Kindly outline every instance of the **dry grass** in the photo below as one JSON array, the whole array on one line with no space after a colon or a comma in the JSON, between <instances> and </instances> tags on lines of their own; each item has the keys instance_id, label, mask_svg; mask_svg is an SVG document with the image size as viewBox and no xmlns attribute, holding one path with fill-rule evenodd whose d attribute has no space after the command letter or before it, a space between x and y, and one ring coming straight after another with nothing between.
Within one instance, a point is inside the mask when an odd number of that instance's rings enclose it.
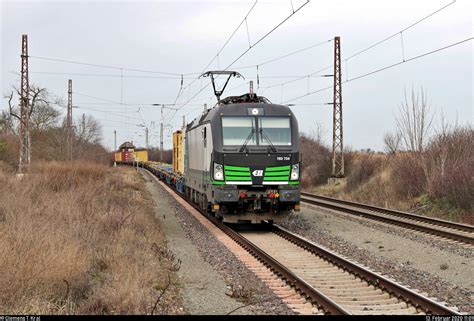
<instances>
[{"instance_id":1,"label":"dry grass","mask_svg":"<svg viewBox=\"0 0 474 321\"><path fill-rule=\"evenodd\" d=\"M157 302L154 312L172 313L172 303L178 300L173 256L164 254L164 239L158 223L154 218L150 200L144 190L144 183L131 169L123 168L111 169L101 165L78 163L61 163L51 162L36 164L29 175L20 179L0 168L0 268L2 275L0 282L0 314L12 313L25 314L76 314L141 314L150 313ZM158 299L170 281L172 285L162 298Z\"/></svg>"},{"instance_id":2,"label":"dry grass","mask_svg":"<svg viewBox=\"0 0 474 321\"><path fill-rule=\"evenodd\" d=\"M389 155L354 152L346 153L346 165L347 181L339 185L319 185L312 189L316 193L358 202L413 212L471 224L474 224L474 187L472 171L474 164L474 130L468 126L444 131L433 137L423 152L401 152ZM330 168L324 168L328 173Z\"/></svg>"}]
</instances>

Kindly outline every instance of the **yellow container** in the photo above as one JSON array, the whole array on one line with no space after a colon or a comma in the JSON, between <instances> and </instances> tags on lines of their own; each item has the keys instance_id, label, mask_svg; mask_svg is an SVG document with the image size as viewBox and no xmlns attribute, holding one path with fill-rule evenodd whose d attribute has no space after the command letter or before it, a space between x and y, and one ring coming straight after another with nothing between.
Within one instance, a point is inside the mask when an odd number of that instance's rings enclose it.
<instances>
[{"instance_id":1,"label":"yellow container","mask_svg":"<svg viewBox=\"0 0 474 321\"><path fill-rule=\"evenodd\" d=\"M122 161L121 152L114 152L114 161L116 162L120 162Z\"/></svg>"},{"instance_id":2,"label":"yellow container","mask_svg":"<svg viewBox=\"0 0 474 321\"><path fill-rule=\"evenodd\" d=\"M134 153L134 157L137 161L137 158L139 161L146 162L148 161L148 151L146 150L138 150L140 151L135 150Z\"/></svg>"},{"instance_id":3,"label":"yellow container","mask_svg":"<svg viewBox=\"0 0 474 321\"><path fill-rule=\"evenodd\" d=\"M172 156L173 171L176 173L182 174L183 172L183 163L182 154L183 156L182 150L183 146L182 145L182 132L181 130L177 130L177 131L173 133L173 158Z\"/></svg>"}]
</instances>

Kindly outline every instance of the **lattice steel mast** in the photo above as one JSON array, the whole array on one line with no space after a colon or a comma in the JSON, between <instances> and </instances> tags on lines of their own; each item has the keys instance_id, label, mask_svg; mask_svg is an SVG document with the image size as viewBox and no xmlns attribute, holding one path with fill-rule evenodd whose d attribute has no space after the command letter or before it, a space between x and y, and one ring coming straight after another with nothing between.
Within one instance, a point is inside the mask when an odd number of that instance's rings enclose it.
<instances>
[{"instance_id":1,"label":"lattice steel mast","mask_svg":"<svg viewBox=\"0 0 474 321\"><path fill-rule=\"evenodd\" d=\"M30 113L29 104L29 86L28 63L28 43L27 36L25 33L22 37L21 71L21 81L20 104L20 117L19 140L19 147L20 151L19 158L19 172L21 173L28 170L31 158L30 149L29 120Z\"/></svg>"},{"instance_id":2,"label":"lattice steel mast","mask_svg":"<svg viewBox=\"0 0 474 321\"><path fill-rule=\"evenodd\" d=\"M72 81L70 78L68 81L68 93L67 114L66 124L67 130L67 156L69 160L72 160L72 142L73 138L72 123Z\"/></svg>"},{"instance_id":3,"label":"lattice steel mast","mask_svg":"<svg viewBox=\"0 0 474 321\"><path fill-rule=\"evenodd\" d=\"M343 110L342 106L341 65L341 60L340 37L335 37L334 42L334 76L333 99L333 144L332 173L332 177L336 178L340 178L344 177L344 165L343 142Z\"/></svg>"}]
</instances>

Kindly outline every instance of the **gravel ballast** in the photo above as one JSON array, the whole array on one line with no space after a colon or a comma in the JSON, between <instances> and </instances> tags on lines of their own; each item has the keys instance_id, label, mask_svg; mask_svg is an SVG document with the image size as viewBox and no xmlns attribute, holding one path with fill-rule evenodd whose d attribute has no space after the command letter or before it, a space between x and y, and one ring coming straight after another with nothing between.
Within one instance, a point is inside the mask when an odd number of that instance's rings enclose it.
<instances>
[{"instance_id":1,"label":"gravel ballast","mask_svg":"<svg viewBox=\"0 0 474 321\"><path fill-rule=\"evenodd\" d=\"M222 244L166 191L156 183L149 173L142 170L143 177L145 178L147 187L156 203L156 213L164 229L169 247L182 262L178 274L182 283L183 303L188 314L226 314L230 312L234 314L294 314L268 287L249 270Z\"/></svg>"},{"instance_id":2,"label":"gravel ballast","mask_svg":"<svg viewBox=\"0 0 474 321\"><path fill-rule=\"evenodd\" d=\"M473 313L474 309L472 305L474 285L472 253L454 250L449 246L430 246L426 242L444 242L429 236L421 242L416 240L426 237L420 236L407 238L406 234L411 232L400 228L382 227L365 219L363 223L357 222L357 218L348 218L342 214L338 214L333 211L313 206L304 205L301 212L293 214L289 221L281 225L315 242L364 265L377 272L393 278L397 281L410 287L425 292L430 296L458 307L463 312Z\"/></svg>"}]
</instances>

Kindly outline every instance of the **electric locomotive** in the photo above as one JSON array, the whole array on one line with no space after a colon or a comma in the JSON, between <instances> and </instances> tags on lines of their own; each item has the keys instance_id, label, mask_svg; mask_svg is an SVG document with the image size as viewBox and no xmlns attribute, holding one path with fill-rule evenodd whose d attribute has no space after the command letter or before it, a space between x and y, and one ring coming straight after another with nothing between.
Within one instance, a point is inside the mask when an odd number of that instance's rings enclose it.
<instances>
[{"instance_id":1,"label":"electric locomotive","mask_svg":"<svg viewBox=\"0 0 474 321\"><path fill-rule=\"evenodd\" d=\"M252 93L240 96L233 96L220 100L218 105L208 110L185 127L182 134L184 192L189 199L225 222L234 223L260 223L264 221L279 222L291 211L298 211L300 207L300 180L301 170L297 120L288 106L273 104L265 98Z\"/></svg>"}]
</instances>

